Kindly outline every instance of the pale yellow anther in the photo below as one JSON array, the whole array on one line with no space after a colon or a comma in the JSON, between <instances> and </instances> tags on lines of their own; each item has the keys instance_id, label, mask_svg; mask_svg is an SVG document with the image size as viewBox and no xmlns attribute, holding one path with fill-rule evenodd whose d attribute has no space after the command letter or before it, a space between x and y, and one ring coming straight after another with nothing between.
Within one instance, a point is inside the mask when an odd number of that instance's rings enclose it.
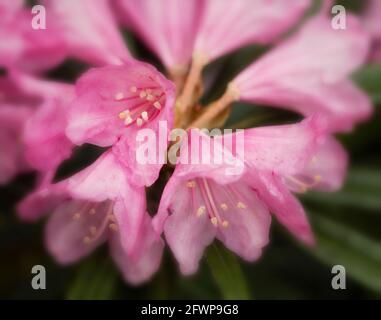
<instances>
[{"instance_id":1,"label":"pale yellow anther","mask_svg":"<svg viewBox=\"0 0 381 320\"><path fill-rule=\"evenodd\" d=\"M89 210L89 214L92 215L94 215L96 212L97 211L93 208Z\"/></svg>"},{"instance_id":2,"label":"pale yellow anther","mask_svg":"<svg viewBox=\"0 0 381 320\"><path fill-rule=\"evenodd\" d=\"M144 98L148 95L147 94L145 91L141 91L139 95L141 99L142 98Z\"/></svg>"},{"instance_id":3,"label":"pale yellow anther","mask_svg":"<svg viewBox=\"0 0 381 320\"><path fill-rule=\"evenodd\" d=\"M91 238L87 236L83 238L83 243L85 244L89 244L91 242Z\"/></svg>"},{"instance_id":4,"label":"pale yellow anther","mask_svg":"<svg viewBox=\"0 0 381 320\"><path fill-rule=\"evenodd\" d=\"M226 220L225 219L222 223L222 225L225 229L226 228L229 226L229 222Z\"/></svg>"},{"instance_id":5,"label":"pale yellow anther","mask_svg":"<svg viewBox=\"0 0 381 320\"><path fill-rule=\"evenodd\" d=\"M132 86L131 85L130 90L132 93L136 93L137 91L137 87L136 86Z\"/></svg>"},{"instance_id":6,"label":"pale yellow anther","mask_svg":"<svg viewBox=\"0 0 381 320\"><path fill-rule=\"evenodd\" d=\"M123 92L120 92L116 93L114 97L116 101L117 100L118 101L123 99L124 97L124 96Z\"/></svg>"},{"instance_id":7,"label":"pale yellow anther","mask_svg":"<svg viewBox=\"0 0 381 320\"><path fill-rule=\"evenodd\" d=\"M141 116L144 121L148 121L148 113L145 111L144 110L141 114Z\"/></svg>"},{"instance_id":8,"label":"pale yellow anther","mask_svg":"<svg viewBox=\"0 0 381 320\"><path fill-rule=\"evenodd\" d=\"M186 187L193 188L197 185L196 184L195 181L188 181L186 185L188 186Z\"/></svg>"},{"instance_id":9,"label":"pale yellow anther","mask_svg":"<svg viewBox=\"0 0 381 320\"><path fill-rule=\"evenodd\" d=\"M137 118L136 121L137 126L140 126L138 127L142 126L143 122L144 121L140 118Z\"/></svg>"},{"instance_id":10,"label":"pale yellow anther","mask_svg":"<svg viewBox=\"0 0 381 320\"><path fill-rule=\"evenodd\" d=\"M124 122L126 126L127 125L128 125L132 123L133 121L131 117L129 115L128 118L127 116Z\"/></svg>"},{"instance_id":11,"label":"pale yellow anther","mask_svg":"<svg viewBox=\"0 0 381 320\"><path fill-rule=\"evenodd\" d=\"M218 226L218 221L217 217L212 217L210 220L212 224L216 227Z\"/></svg>"},{"instance_id":12,"label":"pale yellow anther","mask_svg":"<svg viewBox=\"0 0 381 320\"><path fill-rule=\"evenodd\" d=\"M95 235L97 231L97 228L95 226L91 226L89 230L90 230L90 234L93 235Z\"/></svg>"},{"instance_id":13,"label":"pale yellow anther","mask_svg":"<svg viewBox=\"0 0 381 320\"><path fill-rule=\"evenodd\" d=\"M118 115L121 120L125 119L127 115L126 114L125 112L120 112L119 115Z\"/></svg>"},{"instance_id":14,"label":"pale yellow anther","mask_svg":"<svg viewBox=\"0 0 381 320\"><path fill-rule=\"evenodd\" d=\"M76 220L80 219L80 215L81 217L80 213L76 213L73 215L73 219Z\"/></svg>"},{"instance_id":15,"label":"pale yellow anther","mask_svg":"<svg viewBox=\"0 0 381 320\"><path fill-rule=\"evenodd\" d=\"M154 96L152 94L148 94L146 98L146 100L151 101L155 100L154 99Z\"/></svg>"},{"instance_id":16,"label":"pale yellow anther","mask_svg":"<svg viewBox=\"0 0 381 320\"><path fill-rule=\"evenodd\" d=\"M228 208L227 204L225 203L221 203L220 207L222 207L220 208L226 211Z\"/></svg>"},{"instance_id":17,"label":"pale yellow anther","mask_svg":"<svg viewBox=\"0 0 381 320\"><path fill-rule=\"evenodd\" d=\"M197 216L200 217L204 214L206 209L205 206L200 206L197 210Z\"/></svg>"},{"instance_id":18,"label":"pale yellow anther","mask_svg":"<svg viewBox=\"0 0 381 320\"><path fill-rule=\"evenodd\" d=\"M161 105L159 101L157 101L153 103L153 105L156 109L160 110L162 106Z\"/></svg>"},{"instance_id":19,"label":"pale yellow anther","mask_svg":"<svg viewBox=\"0 0 381 320\"><path fill-rule=\"evenodd\" d=\"M113 231L118 231L118 227L115 223L111 223L110 225L109 223L109 228Z\"/></svg>"},{"instance_id":20,"label":"pale yellow anther","mask_svg":"<svg viewBox=\"0 0 381 320\"><path fill-rule=\"evenodd\" d=\"M112 214L111 213L108 217L109 220L113 222L117 221L116 220L115 216Z\"/></svg>"},{"instance_id":21,"label":"pale yellow anther","mask_svg":"<svg viewBox=\"0 0 381 320\"><path fill-rule=\"evenodd\" d=\"M244 209L246 208L246 205L242 202L239 201L237 204L237 208Z\"/></svg>"}]
</instances>

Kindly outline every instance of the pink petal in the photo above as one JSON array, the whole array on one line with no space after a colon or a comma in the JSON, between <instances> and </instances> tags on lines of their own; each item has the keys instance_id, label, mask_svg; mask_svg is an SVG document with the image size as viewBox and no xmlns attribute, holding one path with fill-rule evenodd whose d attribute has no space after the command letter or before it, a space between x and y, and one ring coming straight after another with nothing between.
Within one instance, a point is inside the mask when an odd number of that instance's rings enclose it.
<instances>
[{"instance_id":1,"label":"pink petal","mask_svg":"<svg viewBox=\"0 0 381 320\"><path fill-rule=\"evenodd\" d=\"M245 163L256 170L266 170L276 172L282 175L296 173L308 163L316 152L317 142L324 130L319 117L311 117L297 124L274 126L262 127L245 130L245 148L244 159Z\"/></svg>"},{"instance_id":2,"label":"pink petal","mask_svg":"<svg viewBox=\"0 0 381 320\"><path fill-rule=\"evenodd\" d=\"M228 248L246 260L253 261L259 258L262 252L262 248L269 242L269 232L271 217L266 206L258 198L255 192L248 187L244 181L240 181L229 185L228 189L224 186L214 186L213 191L214 199L218 205L226 205L225 209L218 209L220 218L229 224L225 227L223 226L218 228L217 236L224 244Z\"/></svg>"},{"instance_id":3,"label":"pink petal","mask_svg":"<svg viewBox=\"0 0 381 320\"><path fill-rule=\"evenodd\" d=\"M60 165L62 161L70 157L73 145L69 139L65 136L65 131L67 123L65 106L60 99L52 99L45 102L27 121L24 132L24 140L26 144L26 157L28 162L35 168L42 171L46 171L54 169Z\"/></svg>"},{"instance_id":4,"label":"pink petal","mask_svg":"<svg viewBox=\"0 0 381 320\"><path fill-rule=\"evenodd\" d=\"M338 191L342 186L347 173L348 161L348 156L346 151L341 144L332 137L329 136L319 143L316 154L304 169L299 173L300 175L314 179L318 178L316 184L311 188L324 191Z\"/></svg>"},{"instance_id":5,"label":"pink petal","mask_svg":"<svg viewBox=\"0 0 381 320\"><path fill-rule=\"evenodd\" d=\"M167 80L153 67L147 64L136 62L121 66L110 66L102 68L92 69L83 75L79 80L76 86L77 92L77 97L70 106L68 118L69 124L66 132L69 138L76 144L81 144L86 142L104 146L108 146L114 144L120 136L133 130L148 127L153 123L161 120L172 121L172 111L174 100L174 88L172 83ZM147 120L143 120L142 112L146 112ZM125 121L131 117L130 123ZM139 127L138 121L142 121Z\"/></svg>"},{"instance_id":6,"label":"pink petal","mask_svg":"<svg viewBox=\"0 0 381 320\"><path fill-rule=\"evenodd\" d=\"M122 230L122 239L123 245L128 252L132 254L136 248L141 235L141 226L144 213L146 209L144 188L132 186L129 181L128 174L124 171L124 167L120 163L109 150L102 155L95 163L68 179L68 191L74 198L86 200L94 202L102 202L108 200L115 202L113 210L120 230Z\"/></svg>"},{"instance_id":7,"label":"pink petal","mask_svg":"<svg viewBox=\"0 0 381 320\"><path fill-rule=\"evenodd\" d=\"M106 240L106 235L105 233L96 238L92 241L85 241L86 237L90 239L92 227L98 228L103 222L104 215L100 214L91 215L87 212L81 213L89 204L84 201L77 201L69 200L58 207L48 221L45 232L45 240L49 252L60 264L68 264L77 261L91 252L98 246ZM107 204L103 204L98 210L106 210Z\"/></svg>"},{"instance_id":8,"label":"pink petal","mask_svg":"<svg viewBox=\"0 0 381 320\"><path fill-rule=\"evenodd\" d=\"M18 216L24 221L34 221L38 219L44 215L51 213L55 209L62 203L70 198L66 190L66 183L59 183L57 184L43 184L37 188L37 189L30 193L18 204L17 208Z\"/></svg>"},{"instance_id":9,"label":"pink petal","mask_svg":"<svg viewBox=\"0 0 381 320\"><path fill-rule=\"evenodd\" d=\"M65 1L55 0L45 0L47 17L47 25L52 25L61 33L67 46L68 53L73 56L96 65L119 64L130 59L130 55L118 30L115 19L110 9L108 0L99 0L95 1L87 0L80 1L70 0Z\"/></svg>"},{"instance_id":10,"label":"pink petal","mask_svg":"<svg viewBox=\"0 0 381 320\"><path fill-rule=\"evenodd\" d=\"M131 134L127 136L124 135L113 147L113 153L124 166L129 175L130 182L135 185L142 186L150 186L158 179L163 163L159 161L160 154L164 156L167 149L165 144L160 145L159 142L160 137L156 134L155 139L141 142L136 140L136 132L131 132ZM137 159L137 152L143 152L138 149L143 147L144 145L144 150L148 149L156 155L155 159L150 163L141 163L140 159Z\"/></svg>"},{"instance_id":11,"label":"pink petal","mask_svg":"<svg viewBox=\"0 0 381 320\"><path fill-rule=\"evenodd\" d=\"M180 266L181 272L187 276L197 271L199 263L205 249L213 240L216 234L216 228L210 222L206 214L200 217L197 216L197 208L193 203L184 181L180 180L181 185L175 179L168 182L166 189L176 189L177 191L171 196L171 206L167 209L172 213L165 222L164 229L166 240ZM163 197L169 196L164 192Z\"/></svg>"},{"instance_id":12,"label":"pink petal","mask_svg":"<svg viewBox=\"0 0 381 320\"><path fill-rule=\"evenodd\" d=\"M328 119L333 130L349 129L353 124L368 117L370 113L369 101L364 94L346 79L348 75L361 65L365 60L368 51L369 39L355 18L351 16L347 16L347 30L336 30L332 28L329 20L320 16L309 21L297 34L251 65L236 78L234 82L240 93L240 99L243 100L285 107L309 115L313 113L320 113ZM343 119L342 124L336 119Z\"/></svg>"},{"instance_id":13,"label":"pink petal","mask_svg":"<svg viewBox=\"0 0 381 320\"><path fill-rule=\"evenodd\" d=\"M257 191L260 199L267 204L271 212L273 212L279 221L298 239L309 245L313 245L315 240L305 213L303 207L295 197L290 193L286 187L277 176L269 172L252 173L253 179L252 185Z\"/></svg>"},{"instance_id":14,"label":"pink petal","mask_svg":"<svg viewBox=\"0 0 381 320\"><path fill-rule=\"evenodd\" d=\"M185 68L190 62L196 34L202 16L203 0L186 1L178 0L168 0L163 3L159 1L151 0L133 1L135 0L117 0L118 8L122 20L126 25L134 30L159 57L169 70Z\"/></svg>"},{"instance_id":15,"label":"pink petal","mask_svg":"<svg viewBox=\"0 0 381 320\"><path fill-rule=\"evenodd\" d=\"M120 239L116 236L111 238L110 248L111 250L111 255L120 269L126 281L135 285L148 281L159 268L164 245L163 242L157 234L152 229L150 217L146 213L143 224L141 240L139 244L139 253L132 258L128 254L124 249Z\"/></svg>"},{"instance_id":16,"label":"pink petal","mask_svg":"<svg viewBox=\"0 0 381 320\"><path fill-rule=\"evenodd\" d=\"M8 67L15 67L29 71L38 71L47 69L55 66L62 62L66 54L65 45L60 35L54 27L43 29L33 29L31 26L32 17L30 9L20 7L20 1L9 1L16 3L13 5L7 5L0 8L2 19L0 23L0 65Z\"/></svg>"},{"instance_id":17,"label":"pink petal","mask_svg":"<svg viewBox=\"0 0 381 320\"><path fill-rule=\"evenodd\" d=\"M174 175L183 179L191 179L194 177L201 177L210 178L221 184L229 183L238 180L243 173L244 169L243 161L233 155L232 150L225 147L220 138L214 139L197 129L191 129L183 140L180 150L179 162L176 167Z\"/></svg>"},{"instance_id":18,"label":"pink petal","mask_svg":"<svg viewBox=\"0 0 381 320\"><path fill-rule=\"evenodd\" d=\"M272 41L287 30L300 19L305 10L310 4L310 0L294 1L289 1L275 0L271 1L265 0L237 0L228 2L219 0L208 0L206 3L205 13L198 33L195 48L195 52L203 55L212 60L242 46L254 43L268 43Z\"/></svg>"}]
</instances>

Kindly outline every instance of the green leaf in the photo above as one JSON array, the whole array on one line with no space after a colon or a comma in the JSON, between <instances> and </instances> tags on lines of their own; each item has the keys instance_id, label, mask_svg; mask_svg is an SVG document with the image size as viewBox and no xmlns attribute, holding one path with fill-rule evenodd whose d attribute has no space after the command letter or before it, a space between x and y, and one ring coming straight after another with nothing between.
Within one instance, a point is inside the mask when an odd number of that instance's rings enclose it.
<instances>
[{"instance_id":1,"label":"green leaf","mask_svg":"<svg viewBox=\"0 0 381 320\"><path fill-rule=\"evenodd\" d=\"M112 263L109 259L104 257L100 258L92 257L85 261L79 268L74 280L70 285L66 298L69 300L102 300L111 299L114 294L117 282L117 273Z\"/></svg>"},{"instance_id":2,"label":"green leaf","mask_svg":"<svg viewBox=\"0 0 381 320\"><path fill-rule=\"evenodd\" d=\"M224 299L251 299L244 275L236 256L219 245L212 245L207 252L207 262L208 264L214 279Z\"/></svg>"},{"instance_id":3,"label":"green leaf","mask_svg":"<svg viewBox=\"0 0 381 320\"><path fill-rule=\"evenodd\" d=\"M313 225L317 241L317 248L310 250L314 255L327 264L331 266L338 264L344 266L348 275L362 284L376 292L381 294L381 242L370 238L363 234L343 224L331 219L315 213L312 217Z\"/></svg>"},{"instance_id":4,"label":"green leaf","mask_svg":"<svg viewBox=\"0 0 381 320\"><path fill-rule=\"evenodd\" d=\"M361 69L355 73L354 78L355 82L364 90L369 94L374 103L381 103L381 64L371 64Z\"/></svg>"},{"instance_id":5,"label":"green leaf","mask_svg":"<svg viewBox=\"0 0 381 320\"><path fill-rule=\"evenodd\" d=\"M381 170L358 168L356 169L351 169L348 176L347 181L343 189L334 193L312 192L306 194L301 197L303 199L315 202L321 204L339 205L360 208L370 210L380 214L381 210L381 198L380 194L381 190Z\"/></svg>"}]
</instances>

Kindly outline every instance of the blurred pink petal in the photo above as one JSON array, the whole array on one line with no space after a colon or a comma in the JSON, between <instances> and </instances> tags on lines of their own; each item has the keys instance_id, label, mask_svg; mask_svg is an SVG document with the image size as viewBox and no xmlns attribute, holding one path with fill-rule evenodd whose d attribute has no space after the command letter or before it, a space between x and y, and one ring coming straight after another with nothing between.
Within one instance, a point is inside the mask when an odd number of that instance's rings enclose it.
<instances>
[{"instance_id":1,"label":"blurred pink petal","mask_svg":"<svg viewBox=\"0 0 381 320\"><path fill-rule=\"evenodd\" d=\"M191 1L175 0L158 1L154 0L143 0L139 1L129 0L118 0L117 2L119 11L123 22L137 33L158 56L164 64L170 70L174 70L186 67L190 61L197 31L202 15L204 0L195 0Z\"/></svg>"},{"instance_id":2,"label":"blurred pink petal","mask_svg":"<svg viewBox=\"0 0 381 320\"><path fill-rule=\"evenodd\" d=\"M371 113L370 102L367 96L350 82L349 75L365 61L368 51L369 39L353 16L347 16L347 30L336 30L331 27L330 21L322 16L319 16L310 20L299 32L244 70L233 82L240 94L240 100L280 106L308 115L318 113L326 118L331 131L349 130L356 123L367 119Z\"/></svg>"},{"instance_id":3,"label":"blurred pink petal","mask_svg":"<svg viewBox=\"0 0 381 320\"><path fill-rule=\"evenodd\" d=\"M66 55L66 51L65 44L61 36L54 27L43 29L33 29L31 23L33 16L30 8L22 7L23 1L3 1L0 5L0 13L1 17L0 26L0 65L9 68L19 68L28 71L39 71L51 68L62 62Z\"/></svg>"},{"instance_id":4,"label":"blurred pink petal","mask_svg":"<svg viewBox=\"0 0 381 320\"><path fill-rule=\"evenodd\" d=\"M67 0L63 1L57 0L46 0L43 2L46 6L47 20L47 26L53 26L62 36L66 44L69 55L83 60L89 63L98 65L119 64L130 59L130 55L121 35L118 30L116 21L111 11L108 0L83 0L79 1L73 0Z\"/></svg>"},{"instance_id":5,"label":"blurred pink petal","mask_svg":"<svg viewBox=\"0 0 381 320\"><path fill-rule=\"evenodd\" d=\"M111 255L121 271L126 281L135 285L148 281L159 268L164 246L162 239L154 232L151 223L151 219L149 215L145 213L142 229L142 239L139 244L139 250L140 254L134 257L128 256L121 245L121 241L116 234L111 238L110 247Z\"/></svg>"},{"instance_id":6,"label":"blurred pink petal","mask_svg":"<svg viewBox=\"0 0 381 320\"><path fill-rule=\"evenodd\" d=\"M204 17L202 21L198 32L194 51L210 60L217 58L233 50L246 45L257 43L266 44L272 41L285 32L297 22L310 4L310 0L293 0L289 1L277 0L237 0L233 1L221 0L207 0L205 8Z\"/></svg>"},{"instance_id":7,"label":"blurred pink petal","mask_svg":"<svg viewBox=\"0 0 381 320\"><path fill-rule=\"evenodd\" d=\"M298 175L303 179L313 181L309 188L318 190L331 192L339 190L342 186L347 173L348 161L348 155L342 145L332 137L328 136L321 140L318 144L315 156L310 161Z\"/></svg>"},{"instance_id":8,"label":"blurred pink petal","mask_svg":"<svg viewBox=\"0 0 381 320\"><path fill-rule=\"evenodd\" d=\"M31 116L27 119L24 130L23 139L26 150L26 158L30 165L34 168L41 171L47 171L54 170L66 159L71 155L73 144L65 135L65 131L67 124L66 114L68 104L74 97L74 86L67 84L56 82L43 80L22 74L18 73L14 73L13 78L18 85L25 93L37 96L42 99L42 103L38 106Z\"/></svg>"},{"instance_id":9,"label":"blurred pink petal","mask_svg":"<svg viewBox=\"0 0 381 320\"><path fill-rule=\"evenodd\" d=\"M256 170L266 170L275 172L281 175L288 175L297 173L309 162L316 152L317 141L323 135L325 130L318 117L311 117L297 124L262 127L245 130L245 156L244 161L251 166L254 166Z\"/></svg>"},{"instance_id":10,"label":"blurred pink petal","mask_svg":"<svg viewBox=\"0 0 381 320\"><path fill-rule=\"evenodd\" d=\"M95 163L68 179L68 192L75 198L89 201L97 203L108 201L112 202L112 210L121 232L121 239L123 247L131 254L135 251L138 245L141 234L142 223L145 212L145 193L144 188L132 186L129 181L129 178L122 165L116 158L110 150L102 155Z\"/></svg>"},{"instance_id":11,"label":"blurred pink petal","mask_svg":"<svg viewBox=\"0 0 381 320\"><path fill-rule=\"evenodd\" d=\"M172 110L174 102L174 88L171 82L166 79L152 66L139 62L135 62L121 66L114 66L92 69L84 74L78 81L76 85L76 97L70 107L68 114L68 121L67 136L76 144L91 143L101 146L111 146L123 135L127 135L141 128L155 128L160 120L168 121L168 126L172 126Z\"/></svg>"}]
</instances>

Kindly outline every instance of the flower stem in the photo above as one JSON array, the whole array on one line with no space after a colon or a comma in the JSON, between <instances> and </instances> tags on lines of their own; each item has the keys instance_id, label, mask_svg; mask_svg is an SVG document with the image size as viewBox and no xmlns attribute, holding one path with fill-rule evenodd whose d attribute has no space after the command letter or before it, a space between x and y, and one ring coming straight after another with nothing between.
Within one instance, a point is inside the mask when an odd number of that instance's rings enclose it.
<instances>
[{"instance_id":1,"label":"flower stem","mask_svg":"<svg viewBox=\"0 0 381 320\"><path fill-rule=\"evenodd\" d=\"M213 102L206 107L204 112L194 121L187 128L209 128L213 120L230 105L233 101L237 100L239 95L237 88L233 84L229 84L228 88L222 96L217 100Z\"/></svg>"}]
</instances>

